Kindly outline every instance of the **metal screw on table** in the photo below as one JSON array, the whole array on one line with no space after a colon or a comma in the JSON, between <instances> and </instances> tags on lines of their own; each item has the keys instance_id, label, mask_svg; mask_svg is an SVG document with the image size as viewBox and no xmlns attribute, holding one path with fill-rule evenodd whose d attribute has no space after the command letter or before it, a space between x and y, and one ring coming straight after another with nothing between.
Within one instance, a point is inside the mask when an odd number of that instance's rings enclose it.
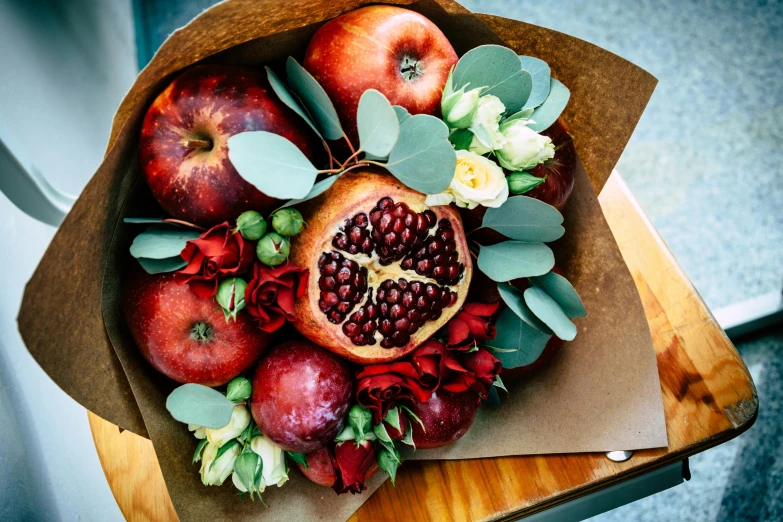
<instances>
[{"instance_id":1,"label":"metal screw on table","mask_svg":"<svg viewBox=\"0 0 783 522\"><path fill-rule=\"evenodd\" d=\"M610 451L605 454L607 458L615 462L624 462L630 459L633 455L633 451Z\"/></svg>"}]
</instances>

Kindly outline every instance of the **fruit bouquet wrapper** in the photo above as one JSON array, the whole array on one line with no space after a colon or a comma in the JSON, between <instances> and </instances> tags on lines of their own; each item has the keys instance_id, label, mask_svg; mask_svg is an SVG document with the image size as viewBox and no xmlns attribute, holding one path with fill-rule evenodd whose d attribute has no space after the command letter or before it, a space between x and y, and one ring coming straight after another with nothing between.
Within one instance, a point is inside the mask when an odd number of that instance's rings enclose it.
<instances>
[{"instance_id":1,"label":"fruit bouquet wrapper","mask_svg":"<svg viewBox=\"0 0 783 522\"><path fill-rule=\"evenodd\" d=\"M407 459L467 459L514 455L628 450L666 446L667 438L656 360L640 298L596 199L624 148L657 82L650 74L607 51L558 32L499 17L471 13L452 0L388 1L404 11L366 2L226 0L171 35L137 79L116 113L104 161L62 224L25 291L18 325L28 348L45 371L78 402L110 422L151 439L179 518L346 520Z\"/></svg>"}]
</instances>

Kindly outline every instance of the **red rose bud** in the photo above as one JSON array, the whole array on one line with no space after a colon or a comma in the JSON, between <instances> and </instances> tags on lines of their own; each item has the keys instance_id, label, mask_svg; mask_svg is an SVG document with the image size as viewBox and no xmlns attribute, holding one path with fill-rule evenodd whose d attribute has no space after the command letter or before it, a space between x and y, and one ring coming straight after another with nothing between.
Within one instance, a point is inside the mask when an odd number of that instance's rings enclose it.
<instances>
[{"instance_id":1,"label":"red rose bud","mask_svg":"<svg viewBox=\"0 0 783 522\"><path fill-rule=\"evenodd\" d=\"M411 354L411 362L417 371L419 377L419 381L424 387L434 391L438 388L445 366L446 347L443 343L435 339L431 339L424 343Z\"/></svg>"},{"instance_id":2,"label":"red rose bud","mask_svg":"<svg viewBox=\"0 0 783 522\"><path fill-rule=\"evenodd\" d=\"M486 398L489 388L502 368L501 362L484 348L480 348L475 352L451 352L447 354L445 364L446 371L441 384L441 388L454 393L460 393L472 389L482 397Z\"/></svg>"},{"instance_id":3,"label":"red rose bud","mask_svg":"<svg viewBox=\"0 0 783 522\"><path fill-rule=\"evenodd\" d=\"M371 410L373 414L373 424L378 424L385 418L389 410L397 405L400 401L407 402L411 404L415 401L426 402L433 391L420 384L419 374L411 362L403 361L399 362L370 365L363 368L357 375L356 393L357 401L360 405Z\"/></svg>"},{"instance_id":4,"label":"red rose bud","mask_svg":"<svg viewBox=\"0 0 783 522\"><path fill-rule=\"evenodd\" d=\"M253 248L239 234L233 233L227 221L210 229L202 234L199 239L188 241L180 255L187 262L186 266L174 274L175 282L180 285L188 284L191 290L200 298L209 299L217 293L219 278L223 276L231 276L239 274L249 269L253 261Z\"/></svg>"},{"instance_id":5,"label":"red rose bud","mask_svg":"<svg viewBox=\"0 0 783 522\"><path fill-rule=\"evenodd\" d=\"M468 350L479 342L493 339L496 334L495 326L491 324L491 317L498 309L500 302L491 303L467 303L448 324L448 349L461 351Z\"/></svg>"},{"instance_id":6,"label":"red rose bud","mask_svg":"<svg viewBox=\"0 0 783 522\"><path fill-rule=\"evenodd\" d=\"M273 268L268 267L260 263L254 265L253 278L248 284L245 291L245 304L247 312L256 320L260 329L269 332L273 332L282 326L286 320L294 319L294 307L295 299L302 297L307 286L308 276L308 270L303 270L291 264Z\"/></svg>"},{"instance_id":7,"label":"red rose bud","mask_svg":"<svg viewBox=\"0 0 783 522\"><path fill-rule=\"evenodd\" d=\"M336 478L333 488L338 494L347 492L358 493L366 489L364 482L369 470L375 462L375 450L372 442L366 440L360 443L349 441L340 442L334 448L334 453L332 460L336 474Z\"/></svg>"}]
</instances>

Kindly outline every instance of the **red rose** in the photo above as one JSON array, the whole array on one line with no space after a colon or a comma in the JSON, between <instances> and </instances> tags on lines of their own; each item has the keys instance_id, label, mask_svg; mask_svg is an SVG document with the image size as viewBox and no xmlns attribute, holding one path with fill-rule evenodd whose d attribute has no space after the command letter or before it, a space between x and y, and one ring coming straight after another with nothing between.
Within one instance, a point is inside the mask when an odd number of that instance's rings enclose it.
<instances>
[{"instance_id":1,"label":"red rose","mask_svg":"<svg viewBox=\"0 0 783 522\"><path fill-rule=\"evenodd\" d=\"M306 290L308 279L308 270L303 270L291 264L271 268L259 263L255 263L252 280L248 283L245 293L246 310L257 322L260 329L269 332L275 331L283 325L286 320L294 319L294 304L296 298L301 298Z\"/></svg>"},{"instance_id":2,"label":"red rose","mask_svg":"<svg viewBox=\"0 0 783 522\"><path fill-rule=\"evenodd\" d=\"M426 402L429 398L432 391L424 387L419 381L419 375L412 362L400 361L399 362L370 365L363 368L357 375L356 393L357 401L360 405L371 410L373 414L374 424L378 424L385 418L387 413L401 401L411 402L415 401Z\"/></svg>"},{"instance_id":3,"label":"red rose","mask_svg":"<svg viewBox=\"0 0 783 522\"><path fill-rule=\"evenodd\" d=\"M488 304L482 303L467 303L448 324L448 348L452 350L468 350L479 342L494 338L496 334L495 328L490 321L491 316L497 311L500 301Z\"/></svg>"},{"instance_id":4,"label":"red rose","mask_svg":"<svg viewBox=\"0 0 783 522\"><path fill-rule=\"evenodd\" d=\"M332 459L332 463L335 469L336 479L332 488L339 494L347 492L359 493L365 489L364 481L368 471L375 462L375 452L374 445L366 440L360 443L353 441L344 441L337 444L334 448Z\"/></svg>"},{"instance_id":5,"label":"red rose","mask_svg":"<svg viewBox=\"0 0 783 522\"><path fill-rule=\"evenodd\" d=\"M445 363L445 373L441 383L441 388L454 393L461 393L471 388L483 398L485 398L496 377L500 372L502 368L501 362L484 348L480 348L476 351L467 353L451 352L447 353Z\"/></svg>"},{"instance_id":6,"label":"red rose","mask_svg":"<svg viewBox=\"0 0 783 522\"><path fill-rule=\"evenodd\" d=\"M411 355L411 362L417 371L420 383L424 387L434 391L438 388L445 366L446 346L441 342L431 338L415 350Z\"/></svg>"},{"instance_id":7,"label":"red rose","mask_svg":"<svg viewBox=\"0 0 783 522\"><path fill-rule=\"evenodd\" d=\"M209 299L216 294L219 282L218 277L238 274L250 268L254 255L252 245L246 243L242 236L232 232L228 222L212 227L201 235L199 239L188 241L180 255L187 262L186 266L174 274L175 281L180 285L188 284L191 290L200 298Z\"/></svg>"}]
</instances>

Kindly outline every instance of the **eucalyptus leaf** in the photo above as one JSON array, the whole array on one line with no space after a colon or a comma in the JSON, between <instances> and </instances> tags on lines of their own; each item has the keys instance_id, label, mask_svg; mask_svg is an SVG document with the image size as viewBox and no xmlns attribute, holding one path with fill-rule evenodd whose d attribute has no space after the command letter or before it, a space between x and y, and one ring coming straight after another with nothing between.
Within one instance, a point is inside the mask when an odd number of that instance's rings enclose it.
<instances>
[{"instance_id":1,"label":"eucalyptus leaf","mask_svg":"<svg viewBox=\"0 0 783 522\"><path fill-rule=\"evenodd\" d=\"M273 90L281 101L303 119L320 138L321 133L305 110L301 106L297 99L291 93L271 68L267 66L265 68L269 82Z\"/></svg>"},{"instance_id":2,"label":"eucalyptus leaf","mask_svg":"<svg viewBox=\"0 0 783 522\"><path fill-rule=\"evenodd\" d=\"M549 242L561 238L566 230L562 227L563 217L557 209L537 199L524 196L516 196L507 199L505 203L497 208L488 208L483 218L482 226L496 231L511 239L532 242Z\"/></svg>"},{"instance_id":3,"label":"eucalyptus leaf","mask_svg":"<svg viewBox=\"0 0 783 522\"><path fill-rule=\"evenodd\" d=\"M484 344L501 362L503 367L508 369L530 365L539 358L551 336L540 332L523 321L509 308L505 308L500 313L496 322L497 335L494 339L488 340Z\"/></svg>"},{"instance_id":4,"label":"eucalyptus leaf","mask_svg":"<svg viewBox=\"0 0 783 522\"><path fill-rule=\"evenodd\" d=\"M527 56L519 56L521 63L523 69L530 73L532 80L532 89L529 97L524 107L527 108L534 108L540 106L548 97L550 90L550 84L551 72L550 68L546 62L538 58Z\"/></svg>"},{"instance_id":5,"label":"eucalyptus leaf","mask_svg":"<svg viewBox=\"0 0 783 522\"><path fill-rule=\"evenodd\" d=\"M394 104L393 108L397 116L399 123L401 124L405 121L411 117L411 116L407 109L401 106L395 105Z\"/></svg>"},{"instance_id":6,"label":"eucalyptus leaf","mask_svg":"<svg viewBox=\"0 0 783 522\"><path fill-rule=\"evenodd\" d=\"M264 131L251 131L233 135L228 140L228 152L230 161L241 177L268 196L279 199L302 198L306 197L313 187L318 171L300 149L290 141L283 137L273 133Z\"/></svg>"},{"instance_id":7,"label":"eucalyptus leaf","mask_svg":"<svg viewBox=\"0 0 783 522\"><path fill-rule=\"evenodd\" d=\"M286 451L287 456L294 462L303 466L306 470L310 467L307 462L305 453L295 452Z\"/></svg>"},{"instance_id":8,"label":"eucalyptus leaf","mask_svg":"<svg viewBox=\"0 0 783 522\"><path fill-rule=\"evenodd\" d=\"M452 144L455 150L468 150L473 140L474 134L470 129L455 129L449 136L449 140Z\"/></svg>"},{"instance_id":9,"label":"eucalyptus leaf","mask_svg":"<svg viewBox=\"0 0 783 522\"><path fill-rule=\"evenodd\" d=\"M550 127L558 118L566 106L570 97L570 92L562 83L551 77L550 86L550 91L546 101L535 110L530 118L535 122L528 125L528 127L535 131L540 133Z\"/></svg>"},{"instance_id":10,"label":"eucalyptus leaf","mask_svg":"<svg viewBox=\"0 0 783 522\"><path fill-rule=\"evenodd\" d=\"M177 256L161 259L139 258L137 260L145 271L150 274L154 274L165 273L175 271L185 267L188 263L178 255Z\"/></svg>"},{"instance_id":11,"label":"eucalyptus leaf","mask_svg":"<svg viewBox=\"0 0 783 522\"><path fill-rule=\"evenodd\" d=\"M167 397L166 407L174 419L182 423L193 424L214 429L219 429L229 424L235 404L221 393L211 388L199 384L189 383L178 387Z\"/></svg>"},{"instance_id":12,"label":"eucalyptus leaf","mask_svg":"<svg viewBox=\"0 0 783 522\"><path fill-rule=\"evenodd\" d=\"M542 243L531 243L519 241L507 241L491 246L481 246L478 258L479 269L494 281L503 282L523 277L542 275L551 270L554 265L554 256L550 248Z\"/></svg>"},{"instance_id":13,"label":"eucalyptus leaf","mask_svg":"<svg viewBox=\"0 0 783 522\"><path fill-rule=\"evenodd\" d=\"M511 311L519 317L523 321L540 332L548 336L552 335L552 330L537 317L530 309L525 301L523 292L509 283L498 283L498 290L501 297Z\"/></svg>"},{"instance_id":14,"label":"eucalyptus leaf","mask_svg":"<svg viewBox=\"0 0 783 522\"><path fill-rule=\"evenodd\" d=\"M344 137L344 132L333 104L324 90L313 76L308 72L293 58L289 57L286 63L286 71L289 86L302 102L317 128L319 129L320 135L329 140L337 140Z\"/></svg>"},{"instance_id":15,"label":"eucalyptus leaf","mask_svg":"<svg viewBox=\"0 0 783 522\"><path fill-rule=\"evenodd\" d=\"M359 101L357 113L357 124L361 150L376 157L384 157L388 155L399 137L400 125L395 111L386 97L375 89L368 89L362 95Z\"/></svg>"},{"instance_id":16,"label":"eucalyptus leaf","mask_svg":"<svg viewBox=\"0 0 783 522\"><path fill-rule=\"evenodd\" d=\"M444 191L449 185L455 173L456 161L456 154L449 140L449 129L443 121L430 115L419 114L411 117L401 124L399 138L391 151L386 168L408 187L426 194L436 194Z\"/></svg>"},{"instance_id":17,"label":"eucalyptus leaf","mask_svg":"<svg viewBox=\"0 0 783 522\"><path fill-rule=\"evenodd\" d=\"M165 224L158 224L150 227L135 238L130 248L131 255L136 258L159 259L178 257L188 241L199 238L200 234L195 230L178 226Z\"/></svg>"},{"instance_id":18,"label":"eucalyptus leaf","mask_svg":"<svg viewBox=\"0 0 783 522\"><path fill-rule=\"evenodd\" d=\"M320 195L330 188L337 180L341 174L332 175L314 184L311 190L303 198L290 200L281 206L280 208L284 208L296 205L314 198Z\"/></svg>"},{"instance_id":19,"label":"eucalyptus leaf","mask_svg":"<svg viewBox=\"0 0 783 522\"><path fill-rule=\"evenodd\" d=\"M533 277L529 278L532 284L542 289L557 302L567 317L571 318L580 317L585 317L587 313L583 303L577 292L568 280L562 276L553 272L550 272L542 276Z\"/></svg>"},{"instance_id":20,"label":"eucalyptus leaf","mask_svg":"<svg viewBox=\"0 0 783 522\"><path fill-rule=\"evenodd\" d=\"M510 113L516 112L523 108L532 90L533 84L532 76L522 68L521 61L515 52L508 48L496 45L482 45L471 50L461 57L453 73L453 89L457 90L465 86L470 88L487 87L481 94L498 96Z\"/></svg>"},{"instance_id":21,"label":"eucalyptus leaf","mask_svg":"<svg viewBox=\"0 0 783 522\"><path fill-rule=\"evenodd\" d=\"M533 313L554 332L556 336L565 341L570 341L574 339L577 332L576 327L557 302L543 290L535 286L533 286L524 291L525 302Z\"/></svg>"}]
</instances>

